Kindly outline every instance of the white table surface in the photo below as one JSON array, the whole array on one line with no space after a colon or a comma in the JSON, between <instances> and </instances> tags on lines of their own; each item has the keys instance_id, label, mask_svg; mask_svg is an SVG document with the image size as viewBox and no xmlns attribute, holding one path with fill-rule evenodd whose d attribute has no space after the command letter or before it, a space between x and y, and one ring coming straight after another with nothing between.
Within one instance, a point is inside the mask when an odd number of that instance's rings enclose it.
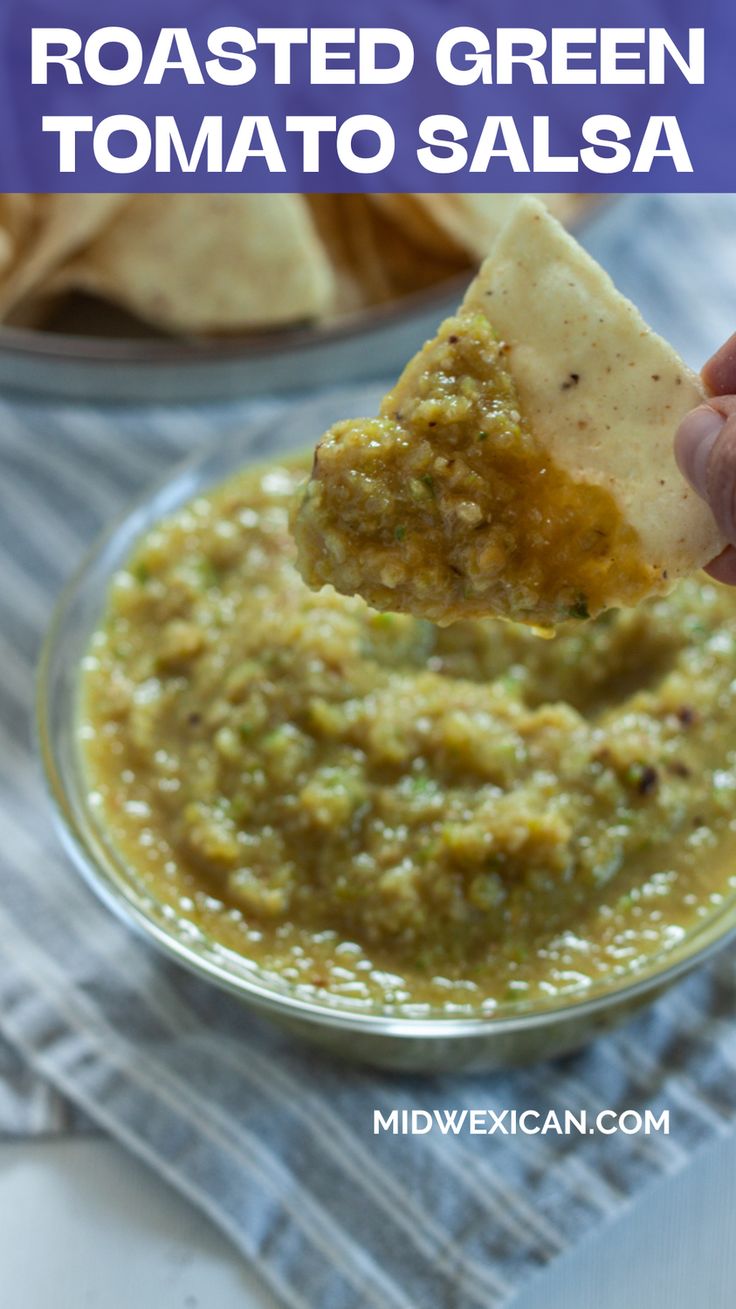
<instances>
[{"instance_id":1,"label":"white table surface","mask_svg":"<svg viewBox=\"0 0 736 1309\"><path fill-rule=\"evenodd\" d=\"M117 1145L103 1138L0 1144L0 1303L4 1309L172 1309L275 1309L275 1302L252 1272L208 1221ZM656 1184L617 1221L548 1268L514 1301L514 1309L655 1309L732 1309L736 1299L736 1135L706 1147L681 1174Z\"/></svg>"}]
</instances>

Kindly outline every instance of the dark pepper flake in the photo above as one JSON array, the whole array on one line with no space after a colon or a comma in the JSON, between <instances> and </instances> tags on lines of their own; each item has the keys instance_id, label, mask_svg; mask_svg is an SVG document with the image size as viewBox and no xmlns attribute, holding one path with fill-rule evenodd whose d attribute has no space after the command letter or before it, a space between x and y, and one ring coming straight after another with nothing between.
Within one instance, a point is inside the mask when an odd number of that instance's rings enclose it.
<instances>
[{"instance_id":1,"label":"dark pepper flake","mask_svg":"<svg viewBox=\"0 0 736 1309\"><path fill-rule=\"evenodd\" d=\"M641 770L641 774L637 786L637 790L640 795L646 796L652 793L657 787L659 779L658 773L656 769L648 765L644 765Z\"/></svg>"},{"instance_id":2,"label":"dark pepper flake","mask_svg":"<svg viewBox=\"0 0 736 1309\"><path fill-rule=\"evenodd\" d=\"M589 619L590 615L587 599L584 595L580 595L568 609L568 617L584 620Z\"/></svg>"},{"instance_id":3,"label":"dark pepper flake","mask_svg":"<svg viewBox=\"0 0 736 1309\"><path fill-rule=\"evenodd\" d=\"M568 380L562 383L561 389L564 390L570 389L578 384L580 377L578 373L571 372L568 377Z\"/></svg>"},{"instance_id":4,"label":"dark pepper flake","mask_svg":"<svg viewBox=\"0 0 736 1309\"><path fill-rule=\"evenodd\" d=\"M683 727L691 727L697 720L697 713L695 709L688 705L682 705L677 711L676 716Z\"/></svg>"},{"instance_id":5,"label":"dark pepper flake","mask_svg":"<svg viewBox=\"0 0 736 1309\"><path fill-rule=\"evenodd\" d=\"M640 762L632 762L625 771L624 780L629 785L641 796L649 796L656 788L659 781L658 771L653 767Z\"/></svg>"}]
</instances>

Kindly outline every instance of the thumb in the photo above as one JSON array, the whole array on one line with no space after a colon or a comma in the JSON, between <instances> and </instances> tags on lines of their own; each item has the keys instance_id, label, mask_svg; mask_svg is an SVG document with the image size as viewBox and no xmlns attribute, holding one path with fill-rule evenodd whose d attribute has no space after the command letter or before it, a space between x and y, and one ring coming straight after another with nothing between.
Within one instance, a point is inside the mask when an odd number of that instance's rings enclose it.
<instances>
[{"instance_id":1,"label":"thumb","mask_svg":"<svg viewBox=\"0 0 736 1309\"><path fill-rule=\"evenodd\" d=\"M736 543L736 406L730 397L716 400L713 404L703 404L688 414L680 426L675 439L675 454L679 468L696 492L708 502L721 531L729 542Z\"/></svg>"}]
</instances>

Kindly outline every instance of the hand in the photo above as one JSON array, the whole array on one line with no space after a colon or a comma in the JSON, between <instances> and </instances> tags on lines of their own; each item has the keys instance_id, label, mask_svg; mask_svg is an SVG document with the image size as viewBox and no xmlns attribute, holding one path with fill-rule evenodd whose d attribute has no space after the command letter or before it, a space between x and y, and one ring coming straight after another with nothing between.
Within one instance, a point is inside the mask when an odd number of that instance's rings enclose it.
<instances>
[{"instance_id":1,"label":"hand","mask_svg":"<svg viewBox=\"0 0 736 1309\"><path fill-rule=\"evenodd\" d=\"M686 416L675 437L675 454L679 468L693 488L709 505L721 531L729 543L724 550L705 570L715 579L736 586L736 332L702 369L702 378L711 398Z\"/></svg>"}]
</instances>

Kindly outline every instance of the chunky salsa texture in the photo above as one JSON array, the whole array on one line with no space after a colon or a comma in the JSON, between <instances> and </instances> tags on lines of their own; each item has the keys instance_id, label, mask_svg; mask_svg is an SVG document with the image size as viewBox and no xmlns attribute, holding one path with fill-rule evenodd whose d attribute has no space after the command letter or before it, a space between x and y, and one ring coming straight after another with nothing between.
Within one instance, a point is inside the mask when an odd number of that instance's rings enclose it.
<instances>
[{"instance_id":1,"label":"chunky salsa texture","mask_svg":"<svg viewBox=\"0 0 736 1309\"><path fill-rule=\"evenodd\" d=\"M626 522L611 491L601 486L581 483L553 461L526 424L502 344L483 313L467 309L446 320L383 402L378 418L338 422L317 446L312 476L293 520L301 571L310 586L330 583L343 594L359 594L377 610L407 612L443 625L459 619L493 615L547 628L600 613L615 594L619 603L634 604L652 588L656 572L643 558L637 531ZM575 386L574 374L564 385Z\"/></svg>"},{"instance_id":2,"label":"chunky salsa texture","mask_svg":"<svg viewBox=\"0 0 736 1309\"><path fill-rule=\"evenodd\" d=\"M633 971L717 910L732 886L736 784L736 596L703 578L685 581L670 596L563 631L554 641L541 641L524 625L464 620L444 629L404 615L377 613L361 599L306 587L295 567L288 506L308 467L303 462L248 471L186 506L148 533L111 585L106 615L91 644L83 671L80 731L92 801L109 838L147 889L210 935L300 991L361 1008L494 1012L503 1004L584 989Z\"/></svg>"}]
</instances>

